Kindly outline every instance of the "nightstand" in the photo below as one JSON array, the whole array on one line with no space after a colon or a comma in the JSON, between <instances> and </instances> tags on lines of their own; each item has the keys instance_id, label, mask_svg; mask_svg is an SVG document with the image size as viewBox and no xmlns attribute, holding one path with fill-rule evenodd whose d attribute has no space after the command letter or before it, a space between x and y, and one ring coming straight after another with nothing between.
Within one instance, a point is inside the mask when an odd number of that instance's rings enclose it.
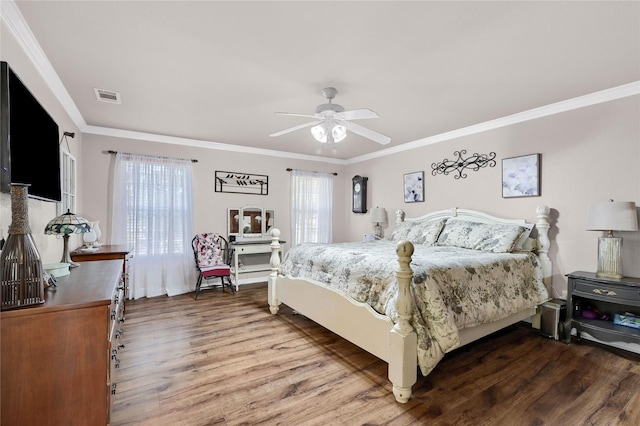
<instances>
[{"instance_id":1,"label":"nightstand","mask_svg":"<svg viewBox=\"0 0 640 426\"><path fill-rule=\"evenodd\" d=\"M581 332L585 332L602 343L609 344L616 347L615 342L640 344L640 329L614 324L613 317L615 313L632 312L636 314L640 314L640 278L628 277L617 279L598 277L595 273L579 271L567 275L568 282L567 316L564 326L564 336L566 344L570 342L572 328L576 328L576 337L580 338ZM586 318L582 316L582 310L588 306L592 306L602 313L607 313L611 317L607 320Z\"/></svg>"}]
</instances>

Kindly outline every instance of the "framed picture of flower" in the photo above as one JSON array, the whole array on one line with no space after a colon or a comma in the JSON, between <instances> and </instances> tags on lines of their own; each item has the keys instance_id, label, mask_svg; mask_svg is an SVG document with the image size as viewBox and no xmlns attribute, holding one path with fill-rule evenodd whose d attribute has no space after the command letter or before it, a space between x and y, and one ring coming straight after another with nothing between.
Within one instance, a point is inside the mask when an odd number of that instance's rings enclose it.
<instances>
[{"instance_id":1,"label":"framed picture of flower","mask_svg":"<svg viewBox=\"0 0 640 426\"><path fill-rule=\"evenodd\" d=\"M408 203L417 202L424 202L424 174L423 170L418 172L404 174L404 202Z\"/></svg>"},{"instance_id":2,"label":"framed picture of flower","mask_svg":"<svg viewBox=\"0 0 640 426\"><path fill-rule=\"evenodd\" d=\"M538 153L521 156L502 159L502 198L529 197L540 196L541 190L540 186L541 182L541 154Z\"/></svg>"}]
</instances>

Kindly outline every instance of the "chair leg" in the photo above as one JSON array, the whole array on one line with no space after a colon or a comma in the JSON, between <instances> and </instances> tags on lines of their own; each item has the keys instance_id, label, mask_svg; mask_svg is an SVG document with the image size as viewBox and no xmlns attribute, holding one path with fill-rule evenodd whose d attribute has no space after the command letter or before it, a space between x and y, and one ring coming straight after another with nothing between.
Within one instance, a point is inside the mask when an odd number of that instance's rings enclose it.
<instances>
[{"instance_id":1,"label":"chair leg","mask_svg":"<svg viewBox=\"0 0 640 426\"><path fill-rule=\"evenodd\" d=\"M231 290L231 294L235 294L235 287L232 282L230 277L226 277L228 282L228 284Z\"/></svg>"},{"instance_id":2,"label":"chair leg","mask_svg":"<svg viewBox=\"0 0 640 426\"><path fill-rule=\"evenodd\" d=\"M201 285L202 279L202 274L200 273L197 280L196 284L195 295L195 300L197 300Z\"/></svg>"}]
</instances>

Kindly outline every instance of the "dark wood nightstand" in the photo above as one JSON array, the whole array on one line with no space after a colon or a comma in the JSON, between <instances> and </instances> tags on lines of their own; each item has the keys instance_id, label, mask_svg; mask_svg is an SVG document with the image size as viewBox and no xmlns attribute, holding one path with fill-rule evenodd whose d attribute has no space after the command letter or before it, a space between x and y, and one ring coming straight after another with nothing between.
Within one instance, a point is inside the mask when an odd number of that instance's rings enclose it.
<instances>
[{"instance_id":1,"label":"dark wood nightstand","mask_svg":"<svg viewBox=\"0 0 640 426\"><path fill-rule=\"evenodd\" d=\"M572 328L576 328L576 337L580 339L580 333L585 332L603 343L618 342L640 344L640 329L614 324L613 317L615 313L624 313L629 311L636 314L640 314L640 278L628 277L617 279L598 277L595 273L579 271L567 275L568 282L567 316L564 326L564 336L566 344L570 342ZM582 310L588 306L596 308L599 312L608 314L610 318L607 320L586 318L582 316Z\"/></svg>"}]
</instances>

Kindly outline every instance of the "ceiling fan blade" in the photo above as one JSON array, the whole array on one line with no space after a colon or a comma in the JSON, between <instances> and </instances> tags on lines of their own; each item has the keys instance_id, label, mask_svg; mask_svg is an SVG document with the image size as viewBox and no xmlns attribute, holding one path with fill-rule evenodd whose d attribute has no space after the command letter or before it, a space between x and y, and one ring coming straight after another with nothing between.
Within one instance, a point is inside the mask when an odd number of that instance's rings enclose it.
<instances>
[{"instance_id":1,"label":"ceiling fan blade","mask_svg":"<svg viewBox=\"0 0 640 426\"><path fill-rule=\"evenodd\" d=\"M347 127L350 131L373 141L383 145L390 143L391 139L387 136L369 129L357 124L352 122L348 122Z\"/></svg>"},{"instance_id":2,"label":"ceiling fan blade","mask_svg":"<svg viewBox=\"0 0 640 426\"><path fill-rule=\"evenodd\" d=\"M301 114L295 113L279 112L275 112L276 116L277 115L296 116L312 118L318 118L318 116L316 115Z\"/></svg>"},{"instance_id":3,"label":"ceiling fan blade","mask_svg":"<svg viewBox=\"0 0 640 426\"><path fill-rule=\"evenodd\" d=\"M348 111L341 112L336 115L346 120L353 120L364 119L379 118L378 114L371 110L365 108L365 109L352 110Z\"/></svg>"},{"instance_id":4,"label":"ceiling fan blade","mask_svg":"<svg viewBox=\"0 0 640 426\"><path fill-rule=\"evenodd\" d=\"M287 129L268 135L271 137L275 137L301 129L319 124L322 122L320 121L313 121Z\"/></svg>"}]
</instances>

